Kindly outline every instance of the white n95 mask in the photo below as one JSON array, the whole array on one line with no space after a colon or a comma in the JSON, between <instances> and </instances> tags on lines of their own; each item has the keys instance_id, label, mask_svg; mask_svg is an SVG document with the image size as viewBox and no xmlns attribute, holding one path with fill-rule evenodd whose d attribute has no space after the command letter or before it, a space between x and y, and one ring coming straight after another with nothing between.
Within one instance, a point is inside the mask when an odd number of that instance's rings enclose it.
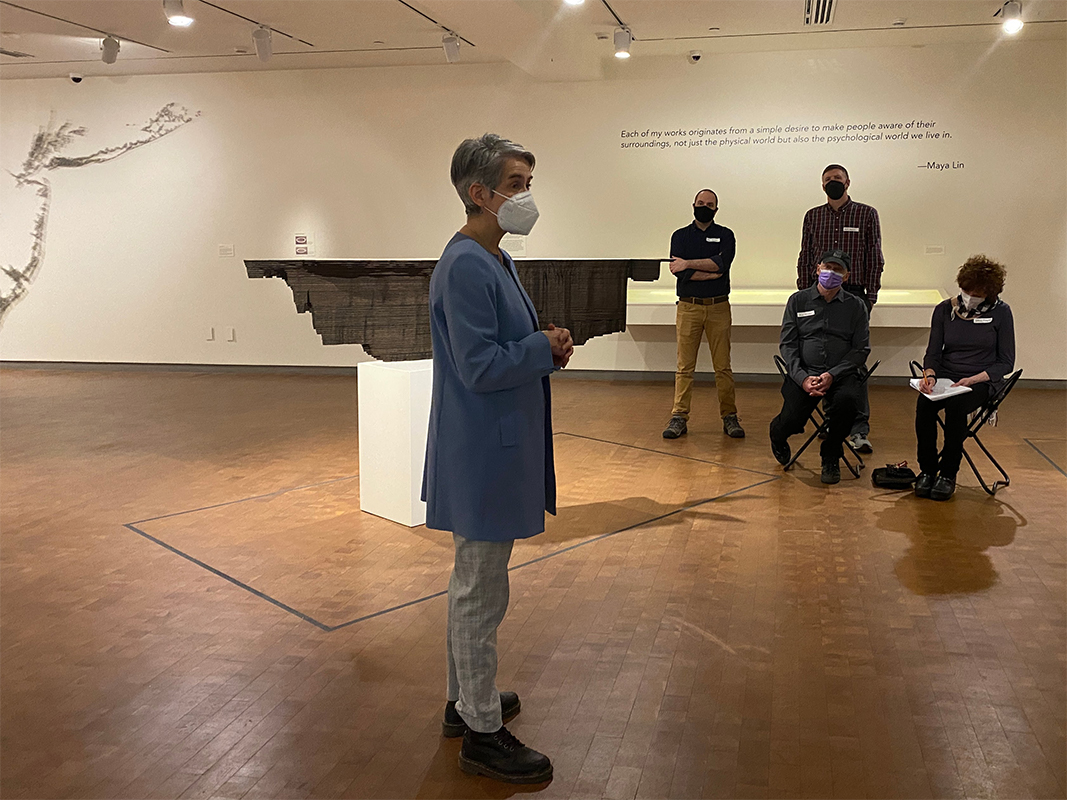
<instances>
[{"instance_id":1,"label":"white n95 mask","mask_svg":"<svg viewBox=\"0 0 1067 800\"><path fill-rule=\"evenodd\" d=\"M507 198L496 213L499 225L506 232L521 235L528 235L539 217L539 212L533 199L531 191L527 190Z\"/></svg>"}]
</instances>

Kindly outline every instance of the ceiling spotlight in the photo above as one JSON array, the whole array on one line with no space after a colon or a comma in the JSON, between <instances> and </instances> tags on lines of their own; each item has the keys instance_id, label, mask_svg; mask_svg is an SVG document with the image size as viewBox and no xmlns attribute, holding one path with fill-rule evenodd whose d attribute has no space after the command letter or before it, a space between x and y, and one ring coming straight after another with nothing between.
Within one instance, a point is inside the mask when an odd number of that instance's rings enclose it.
<instances>
[{"instance_id":1,"label":"ceiling spotlight","mask_svg":"<svg viewBox=\"0 0 1067 800\"><path fill-rule=\"evenodd\" d=\"M442 43L447 63L458 63L460 56L460 42L459 37L455 34L450 32L444 35L442 39Z\"/></svg>"},{"instance_id":2,"label":"ceiling spotlight","mask_svg":"<svg viewBox=\"0 0 1067 800\"><path fill-rule=\"evenodd\" d=\"M565 0L565 4L572 6L579 6L584 4L584 0Z\"/></svg>"},{"instance_id":3,"label":"ceiling spotlight","mask_svg":"<svg viewBox=\"0 0 1067 800\"><path fill-rule=\"evenodd\" d=\"M1005 33L1010 34L1014 34L1020 31L1023 26L1021 7L1021 3L1017 0L1008 0L993 16L1002 16L1002 26Z\"/></svg>"},{"instance_id":4,"label":"ceiling spotlight","mask_svg":"<svg viewBox=\"0 0 1067 800\"><path fill-rule=\"evenodd\" d=\"M178 27L189 27L194 21L192 17L186 15L183 5L183 0L163 0L163 6L165 15L170 25Z\"/></svg>"},{"instance_id":5,"label":"ceiling spotlight","mask_svg":"<svg viewBox=\"0 0 1067 800\"><path fill-rule=\"evenodd\" d=\"M103 62L107 64L115 64L120 50L120 41L114 37L110 35L103 39L101 46Z\"/></svg>"},{"instance_id":6,"label":"ceiling spotlight","mask_svg":"<svg viewBox=\"0 0 1067 800\"><path fill-rule=\"evenodd\" d=\"M615 30L614 35L615 58L625 59L630 57L630 47L633 38L631 33L628 29L620 27Z\"/></svg>"},{"instance_id":7,"label":"ceiling spotlight","mask_svg":"<svg viewBox=\"0 0 1067 800\"><path fill-rule=\"evenodd\" d=\"M272 38L271 29L267 26L262 25L253 30L252 37L259 60L263 62L268 62L272 55Z\"/></svg>"}]
</instances>

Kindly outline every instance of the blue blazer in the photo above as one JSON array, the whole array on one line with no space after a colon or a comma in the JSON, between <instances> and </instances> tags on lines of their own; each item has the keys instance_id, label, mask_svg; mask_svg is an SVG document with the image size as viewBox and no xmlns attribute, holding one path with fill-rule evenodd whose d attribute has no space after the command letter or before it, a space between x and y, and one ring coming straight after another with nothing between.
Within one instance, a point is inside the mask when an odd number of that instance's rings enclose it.
<instances>
[{"instance_id":1,"label":"blue blazer","mask_svg":"<svg viewBox=\"0 0 1067 800\"><path fill-rule=\"evenodd\" d=\"M433 364L433 385L422 494L427 504L427 527L454 532L471 540L504 541L530 537L544 531L544 511L555 514L556 493L553 456L549 375L554 370L549 339L539 331L535 308L519 282L512 258L505 253L505 266L471 238L458 233L451 239L432 273L429 295Z\"/></svg>"}]
</instances>

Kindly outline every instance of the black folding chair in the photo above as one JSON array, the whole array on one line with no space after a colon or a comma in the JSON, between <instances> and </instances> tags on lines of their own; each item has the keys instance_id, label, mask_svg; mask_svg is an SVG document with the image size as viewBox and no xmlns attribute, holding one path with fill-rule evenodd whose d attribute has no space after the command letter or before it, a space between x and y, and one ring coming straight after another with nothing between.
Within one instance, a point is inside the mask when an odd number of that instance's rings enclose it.
<instances>
[{"instance_id":1,"label":"black folding chair","mask_svg":"<svg viewBox=\"0 0 1067 800\"><path fill-rule=\"evenodd\" d=\"M800 448L783 467L783 471L791 469L801 455L821 433L824 437L828 432L829 424L823 411L817 404L809 418L815 429L805 442ZM860 475L859 470L864 469L866 465L860 454L846 438L844 442L845 448L857 459L857 466L853 467L845 453L842 454L842 459L849 472L857 479ZM774 355L774 362L784 381L793 381L792 377L788 373L786 364L780 355ZM881 362L877 361L868 369L860 367L859 372L860 384L865 384Z\"/></svg>"},{"instance_id":2,"label":"black folding chair","mask_svg":"<svg viewBox=\"0 0 1067 800\"><path fill-rule=\"evenodd\" d=\"M1007 377L1001 387L996 391L991 393L988 399L973 414L966 430L964 441L963 455L985 492L991 496L995 495L998 489L1010 485L1010 477L980 439L978 433L997 412L1000 406L1019 380L1023 370L1019 369ZM973 439L991 463L1000 474L1003 480L994 480L991 485L987 484L966 448L967 439ZM923 368L918 362L913 361L909 365L914 378L923 378ZM940 412L936 418L943 434L946 427Z\"/></svg>"}]
</instances>

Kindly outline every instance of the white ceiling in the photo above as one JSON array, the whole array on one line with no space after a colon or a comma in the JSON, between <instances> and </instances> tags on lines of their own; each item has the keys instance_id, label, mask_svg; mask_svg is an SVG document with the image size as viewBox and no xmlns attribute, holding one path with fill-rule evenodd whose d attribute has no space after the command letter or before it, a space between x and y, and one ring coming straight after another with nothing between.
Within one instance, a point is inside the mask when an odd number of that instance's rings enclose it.
<instances>
[{"instance_id":1,"label":"white ceiling","mask_svg":"<svg viewBox=\"0 0 1067 800\"><path fill-rule=\"evenodd\" d=\"M1001 0L836 0L835 16L829 28L809 29L803 23L805 0L587 0L578 8L553 0L185 0L186 12L197 21L187 30L168 25L158 0L0 0L0 49L29 56L0 55L0 78L64 76L71 72L102 75L413 65L446 65L440 39L447 29L462 36L461 63L513 63L539 80L596 80L617 70L610 37L620 21L633 31L633 59L683 55L693 49L716 52L920 45L941 42L991 40L1003 35L993 15ZM1018 38L1063 38L1067 29L1067 0L1023 0L1024 29ZM273 28L273 57L266 65L257 59L250 35L256 23ZM118 62L108 66L100 60L100 41L108 33L122 41Z\"/></svg>"}]
</instances>

